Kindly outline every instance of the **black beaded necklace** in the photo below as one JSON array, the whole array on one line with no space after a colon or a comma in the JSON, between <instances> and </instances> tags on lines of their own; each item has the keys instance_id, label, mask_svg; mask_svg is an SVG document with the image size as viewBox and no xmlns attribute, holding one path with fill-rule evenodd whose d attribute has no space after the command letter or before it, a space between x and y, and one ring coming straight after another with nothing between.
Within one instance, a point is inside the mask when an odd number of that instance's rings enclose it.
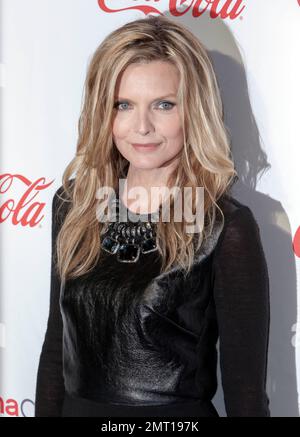
<instances>
[{"instance_id":1,"label":"black beaded necklace","mask_svg":"<svg viewBox=\"0 0 300 437\"><path fill-rule=\"evenodd\" d=\"M137 214L128 210L118 195L114 201L116 209L116 221L110 222L107 224L107 228L103 234L101 240L101 247L107 252L111 254L116 255L116 259L120 262L132 263L137 262L141 254L146 254L158 250L156 239L156 222L151 222L151 213L147 214ZM120 202L127 213L129 219L125 222L120 220ZM135 217L134 221L129 220L131 215Z\"/></svg>"}]
</instances>

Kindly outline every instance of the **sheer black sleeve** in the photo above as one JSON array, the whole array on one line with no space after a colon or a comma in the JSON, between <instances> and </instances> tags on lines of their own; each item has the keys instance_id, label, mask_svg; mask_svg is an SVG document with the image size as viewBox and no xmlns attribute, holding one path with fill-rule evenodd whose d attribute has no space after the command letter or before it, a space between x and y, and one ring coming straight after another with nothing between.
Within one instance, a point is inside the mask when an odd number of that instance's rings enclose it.
<instances>
[{"instance_id":1,"label":"sheer black sleeve","mask_svg":"<svg viewBox=\"0 0 300 437\"><path fill-rule=\"evenodd\" d=\"M267 357L269 326L269 281L267 265L261 241L259 228L251 210L246 205L242 205L231 214L224 228L217 245L214 260L214 296L219 330L220 362L223 392L227 416L252 417L270 417L269 400L265 390L267 366Z\"/></svg>"},{"instance_id":2,"label":"sheer black sleeve","mask_svg":"<svg viewBox=\"0 0 300 437\"><path fill-rule=\"evenodd\" d=\"M60 279L56 269L55 263L56 259L55 248L56 239L62 220L58 208L60 200L56 194L61 192L61 186L54 195L52 203L52 221L51 264L50 297L50 306L47 327L40 357L37 375L35 402L35 417L46 416L55 417L60 416L65 392L63 375L62 358L62 337L63 327L59 304L60 288Z\"/></svg>"}]
</instances>

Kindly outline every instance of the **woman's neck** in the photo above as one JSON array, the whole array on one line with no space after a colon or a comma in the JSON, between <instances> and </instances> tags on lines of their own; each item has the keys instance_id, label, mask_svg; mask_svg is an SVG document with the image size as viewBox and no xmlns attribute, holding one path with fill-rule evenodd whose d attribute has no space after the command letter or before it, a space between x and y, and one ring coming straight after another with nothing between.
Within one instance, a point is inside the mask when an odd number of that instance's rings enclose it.
<instances>
[{"instance_id":1,"label":"woman's neck","mask_svg":"<svg viewBox=\"0 0 300 437\"><path fill-rule=\"evenodd\" d=\"M124 188L121 194L122 202L127 208L135 213L146 214L156 212L163 201L168 190L164 191L164 189L168 187L168 180L170 175L174 168L175 162L173 165L166 168L149 169L138 169L134 168L130 165L128 170L127 177L124 184Z\"/></svg>"}]
</instances>

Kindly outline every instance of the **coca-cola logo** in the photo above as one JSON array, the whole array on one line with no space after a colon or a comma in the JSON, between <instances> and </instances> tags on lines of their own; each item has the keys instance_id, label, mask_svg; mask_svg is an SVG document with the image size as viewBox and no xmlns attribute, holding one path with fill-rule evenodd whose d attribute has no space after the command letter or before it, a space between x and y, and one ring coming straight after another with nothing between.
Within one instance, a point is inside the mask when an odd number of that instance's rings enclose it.
<instances>
[{"instance_id":1,"label":"coca-cola logo","mask_svg":"<svg viewBox=\"0 0 300 437\"><path fill-rule=\"evenodd\" d=\"M0 414L2 415L16 417L22 416L25 417L33 417L34 413L34 402L30 399L25 399L20 402L19 403L16 399L12 398L5 399L4 397L0 396Z\"/></svg>"},{"instance_id":2,"label":"coca-cola logo","mask_svg":"<svg viewBox=\"0 0 300 437\"><path fill-rule=\"evenodd\" d=\"M214 19L219 17L219 18L224 19L228 18L233 20L240 16L245 8L244 0L169 0L169 11L172 16L182 16L191 10L192 16L197 18L204 14L208 10L210 13L210 17ZM165 5L161 5L161 0L147 0L143 1L137 0L132 0L132 6L125 7L121 8L117 7L121 3L114 0L98 0L98 4L101 10L107 13L111 13L129 10L137 10L142 11L145 15L152 14L156 14L163 15L163 11L165 11Z\"/></svg>"},{"instance_id":3,"label":"coca-cola logo","mask_svg":"<svg viewBox=\"0 0 300 437\"><path fill-rule=\"evenodd\" d=\"M299 226L295 234L293 241L293 249L295 254L300 258L300 226ZM300 3L300 0L299 1Z\"/></svg>"},{"instance_id":4,"label":"coca-cola logo","mask_svg":"<svg viewBox=\"0 0 300 437\"><path fill-rule=\"evenodd\" d=\"M8 220L14 225L28 226L32 227L36 226L40 223L44 216L42 213L45 206L45 202L37 201L33 201L34 198L39 195L40 191L47 189L55 180L45 184L45 178L40 178L35 181L31 181L27 178L19 174L2 174L0 177L0 223ZM14 193L20 191L21 195ZM21 192L20 189L20 182L21 184ZM7 195L8 198L4 199Z\"/></svg>"}]
</instances>

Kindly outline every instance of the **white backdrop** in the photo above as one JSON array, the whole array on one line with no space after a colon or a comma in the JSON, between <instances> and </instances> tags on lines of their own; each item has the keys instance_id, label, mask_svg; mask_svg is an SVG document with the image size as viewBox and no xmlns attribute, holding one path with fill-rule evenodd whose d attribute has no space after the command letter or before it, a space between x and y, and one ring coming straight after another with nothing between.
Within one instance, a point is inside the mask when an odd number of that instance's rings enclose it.
<instances>
[{"instance_id":1,"label":"white backdrop","mask_svg":"<svg viewBox=\"0 0 300 437\"><path fill-rule=\"evenodd\" d=\"M92 53L107 34L124 23L146 16L142 6L151 6L189 28L208 48L214 63L224 103L226 124L231 134L233 153L240 179L233 192L239 200L250 206L259 224L270 275L271 319L267 388L272 416L299 416L300 359L297 337L297 319L299 312L300 248L300 234L295 235L300 224L299 183L299 133L300 65L299 52L300 30L300 0L242 0L240 7L245 9L235 18L213 18L208 11L199 17L193 16L192 9L182 12L196 1L74 0L53 1L49 0L2 0L0 4L1 20L0 74L1 130L0 183L0 252L1 291L0 300L0 416L33 416L37 366L47 322L50 286L51 201L56 189L60 186L63 170L75 153L78 120L87 65ZM213 400L221 415L225 415L221 387ZM181 16L174 16L170 11L175 4L178 8L181 2ZM226 2L221 0L217 10ZM208 1L202 1L203 8Z\"/></svg>"}]
</instances>

